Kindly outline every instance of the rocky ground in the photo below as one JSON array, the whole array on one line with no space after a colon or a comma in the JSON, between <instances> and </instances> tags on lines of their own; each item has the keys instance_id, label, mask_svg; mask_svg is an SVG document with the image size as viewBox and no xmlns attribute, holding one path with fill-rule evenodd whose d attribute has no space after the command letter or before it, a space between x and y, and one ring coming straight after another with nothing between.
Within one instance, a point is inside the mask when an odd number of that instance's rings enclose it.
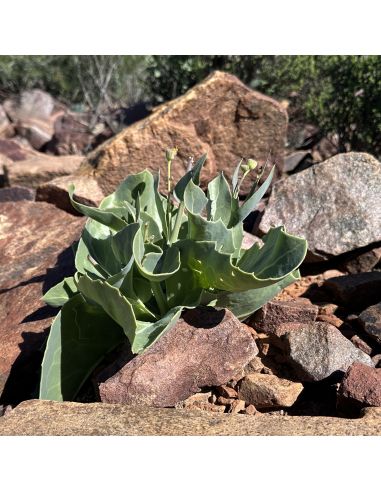
<instances>
[{"instance_id":1,"label":"rocky ground","mask_svg":"<svg viewBox=\"0 0 381 492\"><path fill-rule=\"evenodd\" d=\"M281 104L247 88L234 77L218 72L180 98L160 107L145 119L130 126L97 147L101 137L79 129L80 121L45 94L35 90L0 106L0 259L0 414L0 433L16 433L21 422L50 419L52 411L75 420L88 412L98 420L104 406L120 415L119 427L130 404L133 419L145 418L134 407L172 407L172 418L183 419L184 412L200 412L203 432L215 418L229 434L224 414L245 414L231 422L231 433L257 433L260 425L243 423L242 418L277 418L275 428L292 431L292 418L314 418L310 433L322 433L341 419L349 433L369 433L381 434L378 409L365 424L364 410L381 406L381 189L381 163L364 152L334 155L327 142L317 140L315 129L289 129L288 138L293 147L285 148L287 136L287 112ZM310 248L301 270L302 277L242 324L230 312L203 308L186 312L179 323L143 354L133 358L126 347L109 357L77 398L81 403L50 406L42 402L17 404L37 397L40 366L46 338L55 310L45 306L40 297L53 285L73 271L72 243L78 239L85 220L72 210L66 191L68 183L75 182L77 200L94 206L127 175L148 167L156 171L162 164L163 150L177 145L181 151L173 173L182 174L190 156L208 152L209 164L203 177L204 183L220 170L228 174L241 156L254 157L263 163L270 149L279 171L270 195L245 223L247 244L258 240L272 225L285 224L287 231L306 237ZM167 410L147 410L151 419L162 418ZM92 147L92 153L73 155ZM301 434L301 424L294 424Z\"/></svg>"}]
</instances>

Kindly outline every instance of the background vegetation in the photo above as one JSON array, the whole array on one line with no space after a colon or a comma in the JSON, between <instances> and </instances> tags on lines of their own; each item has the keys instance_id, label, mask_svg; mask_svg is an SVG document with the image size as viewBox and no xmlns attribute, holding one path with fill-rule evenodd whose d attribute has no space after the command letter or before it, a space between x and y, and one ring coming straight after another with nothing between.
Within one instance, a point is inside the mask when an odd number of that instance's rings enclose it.
<instances>
[{"instance_id":1,"label":"background vegetation","mask_svg":"<svg viewBox=\"0 0 381 492\"><path fill-rule=\"evenodd\" d=\"M224 70L234 74L251 87L279 99L289 99L291 118L298 118L318 126L324 135L335 134L340 150L354 150L369 151L377 156L381 156L381 56L251 56L247 55L237 56L100 56L0 56L0 100L23 89L35 87L45 89L58 99L76 109L88 108L96 113L105 108L132 105L143 100L155 104L166 101L183 93L214 70Z\"/></svg>"}]
</instances>

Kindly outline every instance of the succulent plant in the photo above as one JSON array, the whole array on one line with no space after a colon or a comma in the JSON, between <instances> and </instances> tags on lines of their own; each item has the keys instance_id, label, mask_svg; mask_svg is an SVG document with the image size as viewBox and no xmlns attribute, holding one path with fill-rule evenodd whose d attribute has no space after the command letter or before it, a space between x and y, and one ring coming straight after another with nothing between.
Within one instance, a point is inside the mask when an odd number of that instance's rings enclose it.
<instances>
[{"instance_id":1,"label":"succulent plant","mask_svg":"<svg viewBox=\"0 0 381 492\"><path fill-rule=\"evenodd\" d=\"M166 152L168 168L168 196L159 193L159 175L154 176L147 170L130 176L110 195L103 199L98 209L75 202L73 186L69 190L72 206L88 218L76 248L75 259L76 273L49 290L44 297L46 303L61 308L51 327L43 361L39 398L55 400L73 400L83 384L108 353L128 340L133 354L141 353L176 323L184 308L206 305L228 308L240 319L244 319L273 297L283 288L299 278L298 268L306 254L307 244L304 239L290 235L281 227L273 228L263 239L263 247L256 244L246 250L242 248L243 221L256 207L270 185L274 167L261 186L259 174L249 194L240 206L239 189L247 174L254 171L257 165L253 160L237 166L230 186L222 172L208 184L207 195L199 186L200 173L207 156L203 155L172 189L170 170L177 149Z\"/></svg>"}]
</instances>

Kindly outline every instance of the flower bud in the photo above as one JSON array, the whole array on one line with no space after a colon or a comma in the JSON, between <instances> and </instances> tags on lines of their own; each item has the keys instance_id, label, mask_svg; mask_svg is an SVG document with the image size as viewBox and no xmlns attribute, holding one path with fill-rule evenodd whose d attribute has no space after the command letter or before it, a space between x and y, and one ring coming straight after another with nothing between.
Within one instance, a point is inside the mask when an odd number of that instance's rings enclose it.
<instances>
[{"instance_id":1,"label":"flower bud","mask_svg":"<svg viewBox=\"0 0 381 492\"><path fill-rule=\"evenodd\" d=\"M166 150L166 160L168 161L172 161L175 157L176 156L178 151L177 147L173 147L175 148L170 148Z\"/></svg>"},{"instance_id":2,"label":"flower bud","mask_svg":"<svg viewBox=\"0 0 381 492\"><path fill-rule=\"evenodd\" d=\"M249 170L249 166L245 164L241 164L241 166L240 167L242 172L248 172Z\"/></svg>"},{"instance_id":3,"label":"flower bud","mask_svg":"<svg viewBox=\"0 0 381 492\"><path fill-rule=\"evenodd\" d=\"M247 162L247 166L248 166L250 170L254 170L257 166L258 165L257 161L256 161L252 159L248 159Z\"/></svg>"}]
</instances>

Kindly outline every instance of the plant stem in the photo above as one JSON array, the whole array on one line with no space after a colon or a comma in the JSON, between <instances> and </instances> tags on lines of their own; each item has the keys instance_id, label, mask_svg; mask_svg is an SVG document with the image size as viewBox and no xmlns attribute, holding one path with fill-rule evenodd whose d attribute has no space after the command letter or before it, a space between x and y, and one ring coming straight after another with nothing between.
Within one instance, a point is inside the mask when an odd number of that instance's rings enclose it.
<instances>
[{"instance_id":1,"label":"plant stem","mask_svg":"<svg viewBox=\"0 0 381 492\"><path fill-rule=\"evenodd\" d=\"M151 282L151 285L152 291L156 301L161 315L163 315L167 312L167 308L166 301L160 282Z\"/></svg>"},{"instance_id":2,"label":"plant stem","mask_svg":"<svg viewBox=\"0 0 381 492\"><path fill-rule=\"evenodd\" d=\"M178 210L175 222L174 228L170 236L169 245L171 245L177 240L181 225L182 215L183 217L184 207L185 207L184 202L181 202L178 208Z\"/></svg>"}]
</instances>

